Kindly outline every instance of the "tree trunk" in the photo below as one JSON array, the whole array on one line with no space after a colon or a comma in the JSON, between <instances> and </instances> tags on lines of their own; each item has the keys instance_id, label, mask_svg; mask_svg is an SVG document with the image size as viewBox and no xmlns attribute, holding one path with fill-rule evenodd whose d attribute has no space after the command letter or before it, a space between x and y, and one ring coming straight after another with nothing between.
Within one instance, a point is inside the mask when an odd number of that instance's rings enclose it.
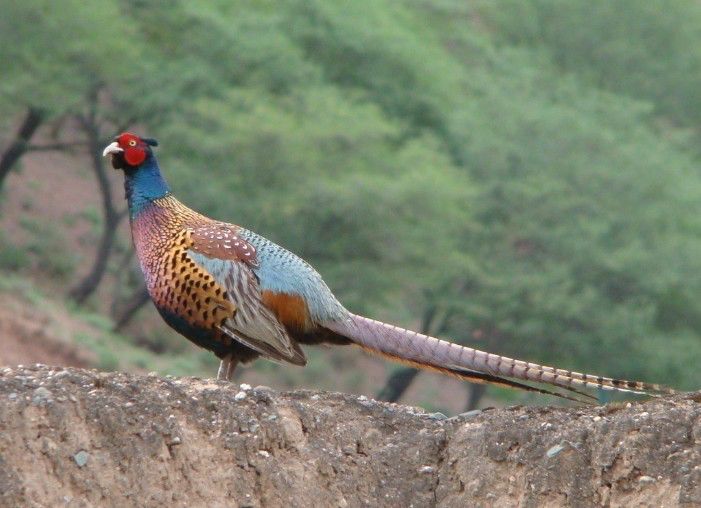
<instances>
[{"instance_id":1,"label":"tree trunk","mask_svg":"<svg viewBox=\"0 0 701 508\"><path fill-rule=\"evenodd\" d=\"M486 384L470 383L470 389L466 406L464 411L470 411L476 409L481 399L486 391Z\"/></svg>"},{"instance_id":2,"label":"tree trunk","mask_svg":"<svg viewBox=\"0 0 701 508\"><path fill-rule=\"evenodd\" d=\"M375 399L391 402L397 402L403 395L420 371L409 367L402 367L389 376L383 388L376 395Z\"/></svg>"},{"instance_id":3,"label":"tree trunk","mask_svg":"<svg viewBox=\"0 0 701 508\"><path fill-rule=\"evenodd\" d=\"M123 216L114 208L111 185L103 161L101 153L105 141L101 138L96 117L96 113L99 90L96 88L90 95L90 112L85 116L79 117L79 121L88 141L88 147L92 162L92 168L97 180L102 199L103 221L103 228L101 237L91 269L87 276L69 291L69 297L81 305L97 288L105 274L119 224Z\"/></svg>"},{"instance_id":4,"label":"tree trunk","mask_svg":"<svg viewBox=\"0 0 701 508\"><path fill-rule=\"evenodd\" d=\"M115 324L113 330L117 332L121 331L132 319L140 308L146 304L150 299L150 298L145 286L141 286L136 290L126 302L126 304L118 311L114 314Z\"/></svg>"},{"instance_id":5,"label":"tree trunk","mask_svg":"<svg viewBox=\"0 0 701 508\"><path fill-rule=\"evenodd\" d=\"M26 115L14 139L7 148L0 158L0 190L2 189L5 179L11 170L27 150L30 140L43 121L44 117L43 113L37 108L29 107L27 110Z\"/></svg>"},{"instance_id":6,"label":"tree trunk","mask_svg":"<svg viewBox=\"0 0 701 508\"><path fill-rule=\"evenodd\" d=\"M100 241L91 270L87 276L69 291L69 297L79 304L83 303L92 295L99 285L106 271L110 253L113 247L117 229L119 223L118 216L110 216L105 216L105 223Z\"/></svg>"}]
</instances>

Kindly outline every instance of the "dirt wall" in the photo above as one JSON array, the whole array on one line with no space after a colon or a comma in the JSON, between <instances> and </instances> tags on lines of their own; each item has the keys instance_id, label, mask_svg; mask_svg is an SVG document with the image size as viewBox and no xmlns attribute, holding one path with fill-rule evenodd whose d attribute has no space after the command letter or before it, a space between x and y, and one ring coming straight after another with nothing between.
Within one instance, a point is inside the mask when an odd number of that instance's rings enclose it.
<instances>
[{"instance_id":1,"label":"dirt wall","mask_svg":"<svg viewBox=\"0 0 701 508\"><path fill-rule=\"evenodd\" d=\"M336 393L297 392L279 393L264 387L255 388L192 378L166 378L39 366L0 370L0 506L253 506L395 506L652 506L701 505L701 394L691 394L613 406L574 408L513 408L478 411L451 418L415 409Z\"/></svg>"}]
</instances>

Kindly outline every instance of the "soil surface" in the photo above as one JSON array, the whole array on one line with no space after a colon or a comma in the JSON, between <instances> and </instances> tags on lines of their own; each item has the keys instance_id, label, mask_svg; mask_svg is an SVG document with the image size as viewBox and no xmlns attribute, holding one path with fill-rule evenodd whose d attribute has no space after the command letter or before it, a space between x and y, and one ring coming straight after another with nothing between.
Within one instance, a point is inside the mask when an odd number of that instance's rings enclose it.
<instances>
[{"instance_id":1,"label":"soil surface","mask_svg":"<svg viewBox=\"0 0 701 508\"><path fill-rule=\"evenodd\" d=\"M60 332L53 327L60 318L68 325L73 325L65 315L57 312L49 313L43 309L36 309L22 298L18 298L5 294L0 294L0 366L8 365L31 364L38 362L58 364L75 367L88 367L96 363L93 357L86 351L71 343L69 337L60 337Z\"/></svg>"},{"instance_id":2,"label":"soil surface","mask_svg":"<svg viewBox=\"0 0 701 508\"><path fill-rule=\"evenodd\" d=\"M377 402L361 396L305 391L282 393L266 388L188 378L147 376L39 366L0 369L0 506L223 506L331 506L336 507L377 506L654 506L701 505L701 393L602 407L565 408L521 407L477 411L450 418L409 407Z\"/></svg>"}]
</instances>

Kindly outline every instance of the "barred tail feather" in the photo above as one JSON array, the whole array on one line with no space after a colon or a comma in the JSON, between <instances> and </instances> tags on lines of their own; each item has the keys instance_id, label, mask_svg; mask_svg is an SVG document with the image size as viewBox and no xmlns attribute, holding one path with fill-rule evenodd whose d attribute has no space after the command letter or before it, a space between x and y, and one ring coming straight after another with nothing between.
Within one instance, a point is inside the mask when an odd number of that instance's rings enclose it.
<instances>
[{"instance_id":1,"label":"barred tail feather","mask_svg":"<svg viewBox=\"0 0 701 508\"><path fill-rule=\"evenodd\" d=\"M379 355L392 360L415 368L434 371L457 378L461 380L479 384L490 384L528 391L535 392L558 397L577 402L583 402L582 399L541 387L536 387L523 383L495 375L464 369L453 369L440 367L429 363L422 363L415 361L406 360L398 356L386 353L358 344L362 348L370 353ZM588 399L584 402L590 403L597 400L595 397L570 387L561 387L566 390Z\"/></svg>"},{"instance_id":2,"label":"barred tail feather","mask_svg":"<svg viewBox=\"0 0 701 508\"><path fill-rule=\"evenodd\" d=\"M582 394L575 388L591 388L627 392L648 395L673 394L674 390L657 384L609 378L571 371L518 360L462 346L358 315L350 314L346 320L324 323L325 327L350 339L355 343L367 350L425 368L445 371L464 372L464 377L469 378L471 372L484 373L495 378L488 380L483 378L482 382L497 382L497 379L510 378L552 385Z\"/></svg>"}]
</instances>

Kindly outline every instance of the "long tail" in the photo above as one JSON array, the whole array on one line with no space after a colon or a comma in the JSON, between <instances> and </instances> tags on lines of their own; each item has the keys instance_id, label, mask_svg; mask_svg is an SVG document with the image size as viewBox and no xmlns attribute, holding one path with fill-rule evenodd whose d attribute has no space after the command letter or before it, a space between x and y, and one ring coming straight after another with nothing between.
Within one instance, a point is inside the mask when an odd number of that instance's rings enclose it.
<instances>
[{"instance_id":1,"label":"long tail","mask_svg":"<svg viewBox=\"0 0 701 508\"><path fill-rule=\"evenodd\" d=\"M558 393L536 388L504 378L510 378L552 385L583 395L577 388L592 388L636 393L650 395L669 394L676 393L672 389L656 384L603 377L550 367L497 355L462 346L358 315L350 314L346 320L323 323L325 327L352 340L356 344L370 351L420 368L437 370L479 382L485 382L499 384L571 398Z\"/></svg>"}]
</instances>

